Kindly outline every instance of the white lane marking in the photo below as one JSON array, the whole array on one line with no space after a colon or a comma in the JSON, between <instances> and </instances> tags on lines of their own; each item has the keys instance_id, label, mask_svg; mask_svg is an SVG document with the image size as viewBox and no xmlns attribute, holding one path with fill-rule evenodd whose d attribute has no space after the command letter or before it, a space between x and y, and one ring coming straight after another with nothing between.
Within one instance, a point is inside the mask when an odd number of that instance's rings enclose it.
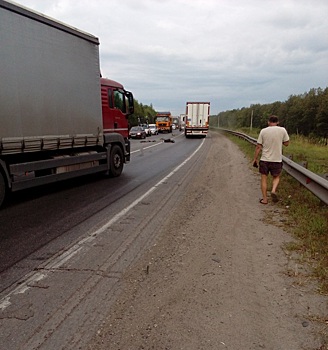
<instances>
[{"instance_id":1,"label":"white lane marking","mask_svg":"<svg viewBox=\"0 0 328 350\"><path fill-rule=\"evenodd\" d=\"M11 305L10 298L15 295L24 293L33 286L33 283L41 281L48 276L47 270L48 271L60 268L65 263L68 261L81 250L84 246L92 241L107 229L119 220L144 199L157 189L160 185L164 183L189 161L200 149L204 145L205 138L195 151L171 172L152 187L145 193L122 210L101 227L76 243L72 247L58 255L49 259L43 268L43 272L33 272L28 278L29 274L22 278L24 281L11 291L4 297L0 301L0 308L2 311Z\"/></svg>"},{"instance_id":2,"label":"white lane marking","mask_svg":"<svg viewBox=\"0 0 328 350\"><path fill-rule=\"evenodd\" d=\"M139 152L141 152L145 149L148 149L159 145L163 143L163 141L159 142L155 144L145 147L140 147L142 148L131 152L131 154Z\"/></svg>"},{"instance_id":3,"label":"white lane marking","mask_svg":"<svg viewBox=\"0 0 328 350\"><path fill-rule=\"evenodd\" d=\"M140 149L130 152L131 154L139 152L142 152L142 150L148 149L159 145L165 142L161 140L160 141L160 142L154 144L146 147L143 147ZM179 137L185 134L183 133L181 133L178 135L174 137ZM152 142L151 140L150 142Z\"/></svg>"}]
</instances>

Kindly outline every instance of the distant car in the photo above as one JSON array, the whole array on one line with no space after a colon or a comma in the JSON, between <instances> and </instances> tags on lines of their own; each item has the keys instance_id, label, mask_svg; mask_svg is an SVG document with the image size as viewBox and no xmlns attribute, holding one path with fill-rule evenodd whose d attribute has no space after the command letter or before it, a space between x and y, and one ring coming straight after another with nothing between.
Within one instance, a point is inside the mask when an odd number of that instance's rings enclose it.
<instances>
[{"instance_id":1,"label":"distant car","mask_svg":"<svg viewBox=\"0 0 328 350\"><path fill-rule=\"evenodd\" d=\"M149 124L149 128L151 132L152 135L158 135L158 130L156 126L156 124Z\"/></svg>"},{"instance_id":2,"label":"distant car","mask_svg":"<svg viewBox=\"0 0 328 350\"><path fill-rule=\"evenodd\" d=\"M176 129L176 125L174 124L172 124L172 130L175 130Z\"/></svg>"},{"instance_id":3,"label":"distant car","mask_svg":"<svg viewBox=\"0 0 328 350\"><path fill-rule=\"evenodd\" d=\"M136 138L145 139L147 135L145 129L143 127L139 126L134 126L133 128L132 126L129 132L129 137L132 138Z\"/></svg>"},{"instance_id":4,"label":"distant car","mask_svg":"<svg viewBox=\"0 0 328 350\"><path fill-rule=\"evenodd\" d=\"M151 131L148 124L140 124L141 127L143 127L146 133L146 136L151 136Z\"/></svg>"}]
</instances>

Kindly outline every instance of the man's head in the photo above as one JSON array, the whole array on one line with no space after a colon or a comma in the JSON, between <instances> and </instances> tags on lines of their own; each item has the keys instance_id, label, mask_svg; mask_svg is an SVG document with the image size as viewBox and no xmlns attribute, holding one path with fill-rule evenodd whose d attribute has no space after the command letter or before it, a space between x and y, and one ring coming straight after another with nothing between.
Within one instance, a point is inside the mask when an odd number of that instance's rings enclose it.
<instances>
[{"instance_id":1,"label":"man's head","mask_svg":"<svg viewBox=\"0 0 328 350\"><path fill-rule=\"evenodd\" d=\"M268 123L270 125L277 125L279 124L279 120L277 116L273 115L272 114L269 118Z\"/></svg>"}]
</instances>

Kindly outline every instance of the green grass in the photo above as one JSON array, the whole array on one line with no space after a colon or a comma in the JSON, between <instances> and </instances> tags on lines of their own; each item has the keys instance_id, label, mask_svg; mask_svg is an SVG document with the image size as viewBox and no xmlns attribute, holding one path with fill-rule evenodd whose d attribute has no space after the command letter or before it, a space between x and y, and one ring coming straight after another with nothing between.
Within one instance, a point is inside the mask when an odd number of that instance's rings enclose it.
<instances>
[{"instance_id":1,"label":"green grass","mask_svg":"<svg viewBox=\"0 0 328 350\"><path fill-rule=\"evenodd\" d=\"M301 162L306 161L308 164L308 169L314 173L321 174L328 173L328 147L310 142L305 138L300 136L295 135L291 135L291 139L290 144L284 151L284 155L288 154L293 156L293 161L297 162Z\"/></svg>"},{"instance_id":2,"label":"green grass","mask_svg":"<svg viewBox=\"0 0 328 350\"><path fill-rule=\"evenodd\" d=\"M279 195L282 199L278 204L281 208L285 209L286 217L285 229L298 239L292 244L286 246L287 249L297 251L303 262L308 264L311 272L311 276L317 280L320 293L328 294L328 207L325 205L309 191L293 178L284 172L279 187ZM291 136L290 148L297 158L300 159L304 156L309 163L311 169L319 169L320 172L328 171L328 148L323 146L318 146L308 143L302 138ZM255 146L242 139L226 134L246 154L250 161L250 166L254 155ZM255 138L257 137L257 132L253 135L244 131L240 131Z\"/></svg>"}]
</instances>

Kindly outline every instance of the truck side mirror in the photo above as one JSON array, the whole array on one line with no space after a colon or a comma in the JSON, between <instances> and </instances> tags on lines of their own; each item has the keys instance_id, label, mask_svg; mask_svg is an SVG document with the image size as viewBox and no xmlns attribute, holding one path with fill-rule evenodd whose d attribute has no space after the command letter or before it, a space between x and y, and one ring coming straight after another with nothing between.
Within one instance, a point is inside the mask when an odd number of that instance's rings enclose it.
<instances>
[{"instance_id":1,"label":"truck side mirror","mask_svg":"<svg viewBox=\"0 0 328 350\"><path fill-rule=\"evenodd\" d=\"M129 104L128 109L129 114L133 114L134 112L134 103L133 94L131 92L127 91L126 92L126 96L128 100Z\"/></svg>"}]
</instances>

